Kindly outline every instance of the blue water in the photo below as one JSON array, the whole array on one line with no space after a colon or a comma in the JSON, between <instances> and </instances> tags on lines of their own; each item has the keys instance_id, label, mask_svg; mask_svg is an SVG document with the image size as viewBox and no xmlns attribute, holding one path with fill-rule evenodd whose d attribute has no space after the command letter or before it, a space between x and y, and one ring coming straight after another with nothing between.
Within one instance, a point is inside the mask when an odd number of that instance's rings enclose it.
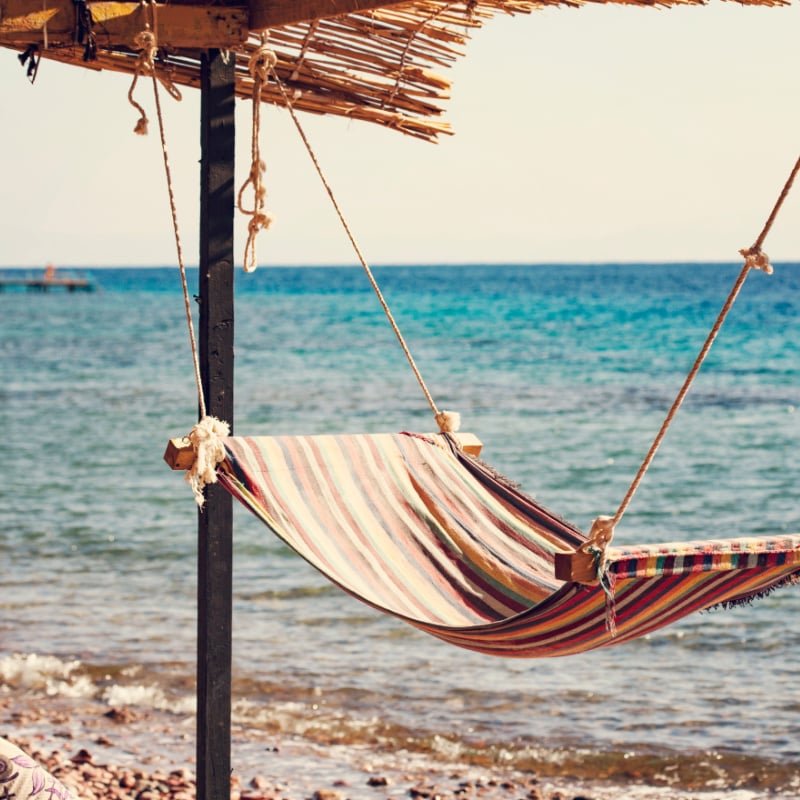
<instances>
[{"instance_id":1,"label":"blue water","mask_svg":"<svg viewBox=\"0 0 800 800\"><path fill-rule=\"evenodd\" d=\"M714 760L717 781L762 771L766 788L787 787L800 768L800 589L791 586L749 607L700 615L630 645L567 659L523 662L498 660L450 648L341 595L242 512L235 517L235 664L238 719L270 730L453 758L580 774L605 769L614 778L631 759L654 757L638 770L647 779L675 760L695 765ZM0 292L0 421L6 452L0 486L0 689L37 686L14 669L33 653L55 655L67 676L42 678L41 691L90 694L110 701L147 686L139 701L183 709L193 691L196 516L190 491L160 460L167 440L192 427L196 400L178 276L173 270L93 270L98 289L94 294ZM438 405L461 412L464 426L484 441L484 457L555 511L585 528L596 514L614 512L718 312L739 265L665 265L384 267L376 272ZM636 542L800 532L800 264L780 264L773 276L753 273L618 533L618 542ZM361 272L350 268L272 268L236 277L236 430L241 433L432 430L428 408Z\"/></svg>"}]
</instances>

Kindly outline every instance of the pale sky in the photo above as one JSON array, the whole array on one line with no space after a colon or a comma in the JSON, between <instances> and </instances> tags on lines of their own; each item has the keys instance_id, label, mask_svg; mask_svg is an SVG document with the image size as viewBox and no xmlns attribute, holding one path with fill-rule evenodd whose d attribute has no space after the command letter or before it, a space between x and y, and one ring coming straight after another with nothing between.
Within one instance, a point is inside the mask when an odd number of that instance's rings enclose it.
<instances>
[{"instance_id":1,"label":"pale sky","mask_svg":"<svg viewBox=\"0 0 800 800\"><path fill-rule=\"evenodd\" d=\"M729 2L711 6L665 10L613 7L544 10L529 16L496 19L474 35L464 59L448 73L454 84L446 115L457 132L434 146L364 123L300 115L367 258L374 263L675 261L684 260L733 261L755 239L800 149L800 2L789 8L745 8ZM29 85L13 51L0 50L0 101L3 112L3 155L0 188L0 266L39 266L49 261L66 266L172 265L175 253L157 134L142 139L131 132L138 116L126 101L130 77L43 62L35 85ZM258 240L259 264L354 264L353 254L285 111L265 106L261 147L267 164L268 207L276 221ZM196 263L198 226L199 92L186 88L182 103L163 98L187 263ZM798 185L764 248L774 260L800 260L800 189ZM248 169L250 103L241 101L237 119L238 181ZM241 263L245 219L237 221L237 263ZM152 119L152 97L147 83L140 92Z\"/></svg>"}]
</instances>

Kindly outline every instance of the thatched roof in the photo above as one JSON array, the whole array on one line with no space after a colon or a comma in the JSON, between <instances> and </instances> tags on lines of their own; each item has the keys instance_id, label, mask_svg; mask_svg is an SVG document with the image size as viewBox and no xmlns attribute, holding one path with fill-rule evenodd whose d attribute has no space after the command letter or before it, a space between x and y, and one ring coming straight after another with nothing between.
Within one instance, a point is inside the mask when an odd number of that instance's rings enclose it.
<instances>
[{"instance_id":1,"label":"thatched roof","mask_svg":"<svg viewBox=\"0 0 800 800\"><path fill-rule=\"evenodd\" d=\"M440 117L451 84L440 72L462 55L470 33L497 14L529 13L549 5L581 6L585 0L470 0L459 2L420 0L384 6L385 0L252 0L249 7L218 4L189 6L180 2L158 6L159 70L168 72L174 84L199 86L199 47L229 48L235 55L237 67L237 92L244 97L253 94L248 61L261 42L252 30L269 28L269 44L278 57L277 71L298 110L337 115L373 122L425 139L433 139L450 128ZM134 72L137 58L131 33L144 27L142 4L57 0L0 0L0 44L21 51L36 45L43 57L86 67ZM647 6L702 5L701 0L609 0L617 4ZM261 93L264 101L280 105L285 102L277 86L270 82ZM92 10L91 31L80 30L80 8ZM785 5L781 0L742 0L750 5ZM122 23L119 8L131 7ZM349 10L353 11L323 18L319 15Z\"/></svg>"}]
</instances>

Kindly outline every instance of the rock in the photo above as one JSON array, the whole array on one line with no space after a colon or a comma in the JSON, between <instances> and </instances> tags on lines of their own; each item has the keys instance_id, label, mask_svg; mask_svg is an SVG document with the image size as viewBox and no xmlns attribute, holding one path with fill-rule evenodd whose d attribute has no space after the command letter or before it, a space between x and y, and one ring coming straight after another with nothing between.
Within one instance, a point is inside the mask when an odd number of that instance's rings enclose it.
<instances>
[{"instance_id":1,"label":"rock","mask_svg":"<svg viewBox=\"0 0 800 800\"><path fill-rule=\"evenodd\" d=\"M367 781L367 786L378 787L384 787L389 785L389 779L385 777L381 776L371 776Z\"/></svg>"},{"instance_id":2,"label":"rock","mask_svg":"<svg viewBox=\"0 0 800 800\"><path fill-rule=\"evenodd\" d=\"M312 796L312 800L344 800L344 797L342 793L331 789L317 789Z\"/></svg>"},{"instance_id":3,"label":"rock","mask_svg":"<svg viewBox=\"0 0 800 800\"><path fill-rule=\"evenodd\" d=\"M264 790L268 788L269 784L268 780L264 776L260 775L256 775L250 780L249 787L260 790Z\"/></svg>"},{"instance_id":4,"label":"rock","mask_svg":"<svg viewBox=\"0 0 800 800\"><path fill-rule=\"evenodd\" d=\"M104 713L104 716L116 722L121 724L133 722L139 719L139 715L127 706L124 706L120 708L112 708L108 711Z\"/></svg>"},{"instance_id":5,"label":"rock","mask_svg":"<svg viewBox=\"0 0 800 800\"><path fill-rule=\"evenodd\" d=\"M76 764L91 764L93 761L93 756L85 749L80 749L77 754L71 757L71 761Z\"/></svg>"}]
</instances>

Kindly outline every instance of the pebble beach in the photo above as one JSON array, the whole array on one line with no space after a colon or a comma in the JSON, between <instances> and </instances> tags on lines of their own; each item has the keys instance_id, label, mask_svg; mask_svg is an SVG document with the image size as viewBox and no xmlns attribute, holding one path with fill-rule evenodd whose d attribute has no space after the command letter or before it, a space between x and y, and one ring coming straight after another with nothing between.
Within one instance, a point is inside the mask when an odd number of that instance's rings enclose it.
<instances>
[{"instance_id":1,"label":"pebble beach","mask_svg":"<svg viewBox=\"0 0 800 800\"><path fill-rule=\"evenodd\" d=\"M661 774L654 782L632 765L626 776L617 774L613 782L544 775L497 766L481 769L423 759L407 753L393 754L370 748L351 748L263 736L263 732L234 725L230 800L617 800L749 800L798 798L800 791L788 787L778 790L759 785L759 775L747 775L740 786L714 790L681 788L669 774ZM0 700L0 734L31 756L75 795L75 800L196 800L194 718L129 707L111 708L95 703L26 698L24 704L6 696Z\"/></svg>"}]
</instances>

